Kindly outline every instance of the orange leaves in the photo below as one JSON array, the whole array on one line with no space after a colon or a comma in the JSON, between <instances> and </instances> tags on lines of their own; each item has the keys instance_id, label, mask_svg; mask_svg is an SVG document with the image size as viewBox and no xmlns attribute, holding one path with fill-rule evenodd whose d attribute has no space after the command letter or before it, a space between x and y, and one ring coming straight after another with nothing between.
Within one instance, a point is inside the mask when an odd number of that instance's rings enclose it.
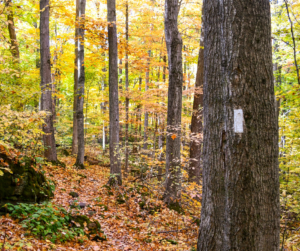
<instances>
[{"instance_id":1,"label":"orange leaves","mask_svg":"<svg viewBox=\"0 0 300 251\"><path fill-rule=\"evenodd\" d=\"M174 134L170 137L174 140L177 138L176 134Z\"/></svg>"},{"instance_id":2,"label":"orange leaves","mask_svg":"<svg viewBox=\"0 0 300 251\"><path fill-rule=\"evenodd\" d=\"M0 151L3 152L7 152L4 150L6 150L4 146L2 145L0 145Z\"/></svg>"},{"instance_id":3,"label":"orange leaves","mask_svg":"<svg viewBox=\"0 0 300 251\"><path fill-rule=\"evenodd\" d=\"M163 202L157 198L158 193L156 186L150 183L151 189L146 186L139 185L135 185L128 180L124 179L124 186L109 190L105 186L109 173L109 169L98 165L89 166L84 170L76 171L72 166L75 162L75 158L71 157L64 157L62 160L67 163L67 168L63 169L51 166L45 168L46 173L56 182L55 196L52 202L57 205L61 205L68 210L76 212L80 209L80 214L86 215L92 220L98 220L104 233L96 233L102 238L105 234L108 241L98 242L92 241L91 238L96 237L92 233L89 240L87 237L83 243L79 243L75 238L73 241L62 244L58 243L51 247L55 250L92 250L96 251L105 250L176 250L190 250L195 244L197 240L197 233L198 225L192 223L194 218L188 215L193 211L198 215L200 208L187 208L185 215L179 215L173 211L166 208ZM4 227L8 227L15 238L8 240L8 244L15 245L21 240L30 245L39 247L42 250L51 250L50 245L54 245L49 242L24 236L25 230L20 227L15 221L9 227L0 218L0 237ZM76 191L79 195L77 199L78 203L85 202L89 205L82 209L74 208L70 208L70 202L73 198L69 195L70 191ZM199 188L194 183L190 187L184 187L190 194L187 193L189 200L184 202L191 203L191 196L197 198ZM183 230L187 228L190 230L176 232L176 229ZM120 204L120 196L125 202ZM12 221L7 216L5 219ZM175 241L178 245L174 246ZM153 195L149 194L155 191Z\"/></svg>"}]
</instances>

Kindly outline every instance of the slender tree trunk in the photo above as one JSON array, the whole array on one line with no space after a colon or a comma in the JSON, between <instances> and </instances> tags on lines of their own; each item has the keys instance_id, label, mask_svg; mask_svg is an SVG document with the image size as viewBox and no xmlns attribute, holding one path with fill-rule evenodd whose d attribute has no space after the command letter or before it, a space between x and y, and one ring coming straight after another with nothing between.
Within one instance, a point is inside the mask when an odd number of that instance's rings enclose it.
<instances>
[{"instance_id":1,"label":"slender tree trunk","mask_svg":"<svg viewBox=\"0 0 300 251\"><path fill-rule=\"evenodd\" d=\"M139 104L139 113L138 111L139 117L139 124L138 122L139 126L138 130L139 132L139 139L142 139L142 115L141 104ZM141 94L142 86L142 77L140 77L139 80L139 90ZM140 152L141 150L141 146L139 143L139 147L138 148Z\"/></svg>"},{"instance_id":2,"label":"slender tree trunk","mask_svg":"<svg viewBox=\"0 0 300 251\"><path fill-rule=\"evenodd\" d=\"M105 120L103 120L102 133L102 144L103 154L105 154L105 150L106 150L105 146L107 141L106 138L106 133ZM101 83L101 88L99 84L99 95L101 92L100 90L102 90L102 97L103 99L103 93L105 89L106 85L106 79L104 76L102 84L101 82L100 85ZM101 112L103 116L104 116L106 109L106 102L101 102L100 106L101 108Z\"/></svg>"},{"instance_id":3,"label":"slender tree trunk","mask_svg":"<svg viewBox=\"0 0 300 251\"><path fill-rule=\"evenodd\" d=\"M148 149L148 131L149 117L147 109L145 107L144 120L144 144L143 148L144 150L144 154L145 156L148 155ZM148 61L147 66L148 64L146 75L145 87L145 91L147 94L149 84L150 68L150 64L151 50L149 50L148 53Z\"/></svg>"},{"instance_id":4,"label":"slender tree trunk","mask_svg":"<svg viewBox=\"0 0 300 251\"><path fill-rule=\"evenodd\" d=\"M35 51L35 60L36 64L35 65L36 69L40 69L40 48L36 48ZM36 110L40 110L40 97L39 99L35 99L34 104L34 105L36 109ZM33 25L36 30L36 35L38 35L38 27L37 22L34 22ZM36 42L37 45L41 44L40 43L39 39L37 39Z\"/></svg>"},{"instance_id":5,"label":"slender tree trunk","mask_svg":"<svg viewBox=\"0 0 300 251\"><path fill-rule=\"evenodd\" d=\"M40 49L38 48L37 47L35 51L36 53L36 68L39 69L40 67ZM37 22L34 22L33 25L37 31L38 27ZM36 42L38 44L40 43L39 39L37 39Z\"/></svg>"},{"instance_id":6,"label":"slender tree trunk","mask_svg":"<svg viewBox=\"0 0 300 251\"><path fill-rule=\"evenodd\" d=\"M203 8L205 33L204 38L204 121L203 174L203 194L200 229L197 251L224 250L279 251L279 245L280 217L278 159L278 131L276 121L274 86L272 67L271 25L269 0L240 1L234 0L205 0Z\"/></svg>"},{"instance_id":7,"label":"slender tree trunk","mask_svg":"<svg viewBox=\"0 0 300 251\"><path fill-rule=\"evenodd\" d=\"M86 106L85 111L86 109L85 113L84 120L85 122L83 123L87 124L88 122L88 113L89 101L90 87L92 86L88 85L86 89L85 87L86 93L86 95L85 108ZM88 127L85 127L84 130L84 137L86 140L86 138L88 131Z\"/></svg>"},{"instance_id":8,"label":"slender tree trunk","mask_svg":"<svg viewBox=\"0 0 300 251\"><path fill-rule=\"evenodd\" d=\"M45 150L44 154L45 158L49 161L57 161L56 147L55 140L53 123L52 104L52 94L51 71L50 46L49 35L49 0L40 0L40 10L44 10L40 14L40 49L41 67L40 71L41 77L41 110L46 111L47 115L43 129L44 132L43 139Z\"/></svg>"},{"instance_id":9,"label":"slender tree trunk","mask_svg":"<svg viewBox=\"0 0 300 251\"><path fill-rule=\"evenodd\" d=\"M129 154L128 135L128 130L129 110L129 99L128 95L129 81L129 72L128 65L129 67L128 60L128 51L129 31L129 26L128 0L127 0L126 5L126 41L125 60L125 73L126 81L125 85L126 91L126 97L125 104L126 116L125 121L126 119L125 138L125 172L127 175L128 171L128 164Z\"/></svg>"},{"instance_id":10,"label":"slender tree trunk","mask_svg":"<svg viewBox=\"0 0 300 251\"><path fill-rule=\"evenodd\" d=\"M280 87L282 83L281 82L281 72L282 66L280 65L278 65L278 61L280 61L280 57L281 56L277 57L276 61L273 65L273 71L275 74L274 79L275 77L274 82L276 87ZM279 119L280 113L281 99L275 99L275 104L277 117L277 121L278 131L279 129ZM279 45L277 40L275 38L274 40L274 50L275 54L278 53L279 49ZM279 134L279 131L278 132Z\"/></svg>"},{"instance_id":11,"label":"slender tree trunk","mask_svg":"<svg viewBox=\"0 0 300 251\"><path fill-rule=\"evenodd\" d=\"M299 86L300 84L299 67L298 68L297 57L297 51L296 42L294 34L294 31L293 22L290 17L289 9L288 4L288 0L284 0L289 21L290 22L290 26L291 34L293 43L294 59L294 63L296 68L297 80Z\"/></svg>"},{"instance_id":12,"label":"slender tree trunk","mask_svg":"<svg viewBox=\"0 0 300 251\"><path fill-rule=\"evenodd\" d=\"M158 181L161 181L162 179L162 169L163 153L163 141L162 137L164 130L162 124L163 124L161 120L163 116L159 116L158 121L158 132L159 134L158 141L159 155L158 159L160 163L159 162L158 171Z\"/></svg>"},{"instance_id":13,"label":"slender tree trunk","mask_svg":"<svg viewBox=\"0 0 300 251\"><path fill-rule=\"evenodd\" d=\"M7 10L7 22L10 40L10 51L12 55L12 61L14 69L18 72L20 71L20 61L19 46L17 41L16 32L14 24L14 17L12 5L12 1L10 0L4 0ZM12 79L14 80L14 85L20 86L21 84L20 74L13 75ZM15 104L14 108L20 111L24 110L24 105L22 101L22 99Z\"/></svg>"},{"instance_id":14,"label":"slender tree trunk","mask_svg":"<svg viewBox=\"0 0 300 251\"><path fill-rule=\"evenodd\" d=\"M78 147L76 163L74 165L83 170L84 166L84 154L85 150L84 133L84 113L83 109L84 103L85 76L84 57L84 38L85 20L85 16L86 0L78 0L75 3L79 5L78 26L79 24L78 31L78 37L77 41L78 55L77 67L78 71L77 80L78 87L77 85L76 100L77 98L76 105L77 105L76 109L77 127Z\"/></svg>"},{"instance_id":15,"label":"slender tree trunk","mask_svg":"<svg viewBox=\"0 0 300 251\"><path fill-rule=\"evenodd\" d=\"M53 102L52 106L53 122L55 125L56 121L56 95L56 79L58 67L57 69L58 50L57 45L56 43L56 46L53 58L53 62L51 71L52 77L51 76L52 86L52 90ZM58 36L57 27L57 20L55 20L55 39L57 42L57 34ZM56 129L54 126L54 133Z\"/></svg>"},{"instance_id":16,"label":"slender tree trunk","mask_svg":"<svg viewBox=\"0 0 300 251\"><path fill-rule=\"evenodd\" d=\"M153 133L153 151L152 155L153 159L155 159L156 153L156 142L158 130L158 118L157 114L155 114L155 118L153 122L153 125L155 122Z\"/></svg>"},{"instance_id":17,"label":"slender tree trunk","mask_svg":"<svg viewBox=\"0 0 300 251\"><path fill-rule=\"evenodd\" d=\"M134 141L132 153L135 153L133 154L137 153L137 144L139 140L138 139L138 121L139 117L138 113L139 109L139 105L138 104L136 108L135 119L134 134Z\"/></svg>"},{"instance_id":18,"label":"slender tree trunk","mask_svg":"<svg viewBox=\"0 0 300 251\"><path fill-rule=\"evenodd\" d=\"M166 67L167 62L167 58L166 55L164 55L163 60L164 64L163 69L163 81L165 84L166 80L166 73L167 65Z\"/></svg>"},{"instance_id":19,"label":"slender tree trunk","mask_svg":"<svg viewBox=\"0 0 300 251\"><path fill-rule=\"evenodd\" d=\"M181 127L182 97L182 84L183 80L182 63L182 39L178 29L177 21L179 10L179 4L178 0L165 0L165 35L168 54L169 78L168 99L167 122L167 131L166 154L166 176L164 200L169 206L178 206L178 203L181 197L181 163L180 159Z\"/></svg>"},{"instance_id":20,"label":"slender tree trunk","mask_svg":"<svg viewBox=\"0 0 300 251\"><path fill-rule=\"evenodd\" d=\"M75 49L74 70L74 87L73 108L73 124L72 145L72 154L77 154L78 150L78 137L77 120L77 116L76 112L77 108L77 100L78 80L78 76L79 68L78 70L79 50L80 43L79 34L79 26L80 10L80 6L79 1L81 0L76 0L76 8L75 29Z\"/></svg>"},{"instance_id":21,"label":"slender tree trunk","mask_svg":"<svg viewBox=\"0 0 300 251\"><path fill-rule=\"evenodd\" d=\"M118 85L118 53L117 40L116 17L116 13L115 0L107 0L107 18L109 23L108 26L109 57L109 110L110 124L109 135L110 147L110 172L111 176L109 181L109 185L122 184L121 170L120 166L119 145L119 108Z\"/></svg>"},{"instance_id":22,"label":"slender tree trunk","mask_svg":"<svg viewBox=\"0 0 300 251\"><path fill-rule=\"evenodd\" d=\"M19 63L20 57L19 50L19 46L17 41L16 32L14 24L14 17L12 7L12 0L6 0L5 4L8 9L7 20L9 22L7 22L10 39L10 45L11 43L10 49L11 53L14 58L16 63Z\"/></svg>"},{"instance_id":23,"label":"slender tree trunk","mask_svg":"<svg viewBox=\"0 0 300 251\"><path fill-rule=\"evenodd\" d=\"M123 72L122 59L121 57L119 60L119 70L118 68L120 77L119 80L119 90L122 90L123 88L123 81L122 76Z\"/></svg>"},{"instance_id":24,"label":"slender tree trunk","mask_svg":"<svg viewBox=\"0 0 300 251\"><path fill-rule=\"evenodd\" d=\"M122 58L120 58L119 61L118 69L120 77L119 78L119 83L118 87L121 92L123 89L123 73ZM123 137L122 130L123 128L121 124L120 127L119 135L120 139L120 145L123 149ZM119 110L119 118L120 116L122 121L123 115L123 109ZM123 104L122 103L120 99L119 102L119 106ZM127 126L124 126L124 130L125 132L125 127ZM122 162L121 165L122 167Z\"/></svg>"},{"instance_id":25,"label":"slender tree trunk","mask_svg":"<svg viewBox=\"0 0 300 251\"><path fill-rule=\"evenodd\" d=\"M140 145L138 144L141 138L141 106L140 102L137 106L137 110L136 127L136 149L137 147L136 151L140 150ZM143 78L139 77L139 93L141 93L142 79Z\"/></svg>"},{"instance_id":26,"label":"slender tree trunk","mask_svg":"<svg viewBox=\"0 0 300 251\"><path fill-rule=\"evenodd\" d=\"M161 67L159 66L158 66L157 78L157 82L160 82L161 76L160 78L161 74L160 76ZM162 57L161 54L162 54L160 50L159 61L160 64L161 62ZM159 89L159 84L158 87Z\"/></svg>"},{"instance_id":27,"label":"slender tree trunk","mask_svg":"<svg viewBox=\"0 0 300 251\"><path fill-rule=\"evenodd\" d=\"M202 88L203 90L204 70L204 59L203 38L204 30L202 25L202 30L200 44L197 73L196 77L194 98L192 118L191 124L190 155L190 160L188 172L189 177L189 181L193 182L200 183L201 165L200 161L201 155L201 146L202 142L201 135L203 127L202 125L203 113L203 95Z\"/></svg>"}]
</instances>

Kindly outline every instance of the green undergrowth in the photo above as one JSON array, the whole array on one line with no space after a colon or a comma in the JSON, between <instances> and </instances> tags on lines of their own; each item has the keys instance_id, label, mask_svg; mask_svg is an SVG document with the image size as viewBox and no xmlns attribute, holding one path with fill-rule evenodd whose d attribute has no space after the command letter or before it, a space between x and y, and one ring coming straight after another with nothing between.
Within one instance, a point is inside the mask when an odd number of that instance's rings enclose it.
<instances>
[{"instance_id":1,"label":"green undergrowth","mask_svg":"<svg viewBox=\"0 0 300 251\"><path fill-rule=\"evenodd\" d=\"M63 242L77 239L80 243L85 233L83 228L75 226L72 222L72 216L64 208L58 207L49 202L45 202L41 204L29 204L21 203L17 205L10 204L6 204L6 207L10 213L11 217L19 220L22 227L28 230L32 235L40 237L42 239L47 239L54 243L58 241Z\"/></svg>"}]
</instances>

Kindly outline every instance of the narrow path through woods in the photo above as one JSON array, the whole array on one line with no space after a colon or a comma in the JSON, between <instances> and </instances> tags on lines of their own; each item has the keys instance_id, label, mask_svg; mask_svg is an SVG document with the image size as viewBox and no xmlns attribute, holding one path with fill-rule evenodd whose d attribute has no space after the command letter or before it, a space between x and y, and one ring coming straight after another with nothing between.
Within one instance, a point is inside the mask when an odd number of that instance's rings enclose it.
<instances>
[{"instance_id":1,"label":"narrow path through woods","mask_svg":"<svg viewBox=\"0 0 300 251\"><path fill-rule=\"evenodd\" d=\"M124 185L114 190L109 191L106 186L109 175L109 168L95 165L86 167L88 169L76 171L73 167L76 158L66 157L61 159L67 166L66 170L59 167L47 167L46 172L47 176L56 182L55 196L51 203L62 206L69 211L73 212L77 211L99 221L108 241L98 242L87 240L82 244L75 241L59 244L53 244L48 241L39 240L33 237L25 236L25 231L15 221L8 217L4 217L0 219L0 241L5 237L1 234L6 228L8 237L7 242L15 247L23 245L22 250L190 250L196 245L197 237L198 225L193 223L194 217L188 211L184 215L180 215L176 212L165 208L164 204L156 197L152 197L147 193L147 189L141 190L139 194L135 189L133 183L125 180ZM145 199L148 206L158 205L162 208L152 215L147 210L143 210L140 205ZM74 198L68 193L75 192L80 196L78 198ZM75 208L70 208L71 204L83 207L82 209ZM195 208L195 216L200 210Z\"/></svg>"}]
</instances>

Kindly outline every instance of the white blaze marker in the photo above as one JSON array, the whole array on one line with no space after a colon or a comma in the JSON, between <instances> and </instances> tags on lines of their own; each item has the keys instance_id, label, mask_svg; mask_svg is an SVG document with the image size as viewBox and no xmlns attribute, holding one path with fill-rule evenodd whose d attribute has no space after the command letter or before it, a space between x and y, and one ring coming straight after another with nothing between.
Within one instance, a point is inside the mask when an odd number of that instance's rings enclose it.
<instances>
[{"instance_id":1,"label":"white blaze marker","mask_svg":"<svg viewBox=\"0 0 300 251\"><path fill-rule=\"evenodd\" d=\"M244 132L243 127L244 118L243 114L243 110L241 109L236 109L238 110L234 110L234 129L235 133L242 133Z\"/></svg>"}]
</instances>

